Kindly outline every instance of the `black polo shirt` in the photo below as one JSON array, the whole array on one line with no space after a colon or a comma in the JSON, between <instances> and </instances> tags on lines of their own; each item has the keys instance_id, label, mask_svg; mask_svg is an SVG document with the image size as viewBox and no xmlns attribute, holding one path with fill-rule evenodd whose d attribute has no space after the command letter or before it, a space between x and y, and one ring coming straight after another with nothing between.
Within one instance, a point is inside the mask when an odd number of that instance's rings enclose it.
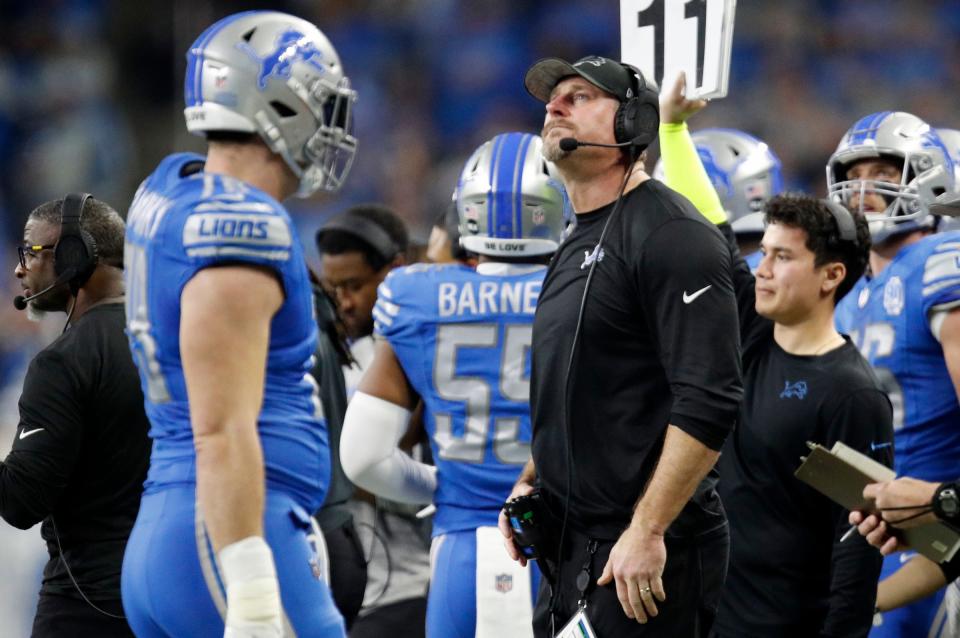
<instances>
[{"instance_id":1,"label":"black polo shirt","mask_svg":"<svg viewBox=\"0 0 960 638\"><path fill-rule=\"evenodd\" d=\"M539 299L533 330L531 396L533 431L532 454L547 504L561 515L567 495L567 437L564 405L569 380L570 433L573 461L569 500L570 524L597 538L617 538L629 522L634 507L657 462L668 423L677 426L712 449L719 450L734 423L742 394L737 309L730 272L731 258L723 237L686 199L656 180L648 180L627 193L599 252L596 247L602 228L613 210L613 204L577 217L577 226L552 260ZM668 531L668 536L693 536L722 526L726 520L714 489L715 475L712 471ZM569 379L567 369L586 280L592 260L598 261L587 299L577 357Z\"/></svg>"}]
</instances>

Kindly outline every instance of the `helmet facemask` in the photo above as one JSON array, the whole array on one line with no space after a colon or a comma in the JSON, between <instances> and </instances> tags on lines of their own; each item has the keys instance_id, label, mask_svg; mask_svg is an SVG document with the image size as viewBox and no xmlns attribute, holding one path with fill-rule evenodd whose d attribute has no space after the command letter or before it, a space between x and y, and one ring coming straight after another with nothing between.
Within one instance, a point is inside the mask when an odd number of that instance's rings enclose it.
<instances>
[{"instance_id":1,"label":"helmet facemask","mask_svg":"<svg viewBox=\"0 0 960 638\"><path fill-rule=\"evenodd\" d=\"M318 79L312 92L315 97L308 102L318 122L317 130L305 143L302 150L302 161L306 162L301 175L299 196L307 196L319 189L334 192L340 189L352 165L356 153L357 141L353 134L353 117L352 108L357 93L350 88L349 80L343 76L335 87L329 87L324 79ZM313 109L314 103L319 104L319 108Z\"/></svg>"}]
</instances>

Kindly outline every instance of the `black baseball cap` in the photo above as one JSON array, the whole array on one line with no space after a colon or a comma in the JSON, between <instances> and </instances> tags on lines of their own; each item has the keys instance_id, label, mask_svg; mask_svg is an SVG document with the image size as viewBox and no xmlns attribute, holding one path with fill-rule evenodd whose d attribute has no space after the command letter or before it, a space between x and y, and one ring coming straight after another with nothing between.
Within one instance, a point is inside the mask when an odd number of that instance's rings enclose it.
<instances>
[{"instance_id":1,"label":"black baseball cap","mask_svg":"<svg viewBox=\"0 0 960 638\"><path fill-rule=\"evenodd\" d=\"M623 102L633 97L637 86L642 86L645 80L635 76L634 72L620 62L600 56L589 56L580 59L572 64L559 58L544 58L533 64L526 73L524 83L527 90L533 97L545 103L549 101L551 92L562 79L577 75Z\"/></svg>"}]
</instances>

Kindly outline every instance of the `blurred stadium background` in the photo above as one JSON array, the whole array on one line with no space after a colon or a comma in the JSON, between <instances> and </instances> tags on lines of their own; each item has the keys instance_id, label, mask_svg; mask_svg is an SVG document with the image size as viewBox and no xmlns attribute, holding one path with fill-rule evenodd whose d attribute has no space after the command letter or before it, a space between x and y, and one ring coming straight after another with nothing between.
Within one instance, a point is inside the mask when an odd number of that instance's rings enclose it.
<instances>
[{"instance_id":1,"label":"blurred stadium background","mask_svg":"<svg viewBox=\"0 0 960 638\"><path fill-rule=\"evenodd\" d=\"M33 206L73 190L86 189L124 213L140 180L171 150L203 150L202 140L186 134L182 118L182 83L186 48L207 25L229 13L252 8L285 10L315 22L332 40L360 97L356 109L359 154L343 193L292 202L311 261L316 259L313 234L326 217L360 201L383 201L409 222L413 239L425 241L431 223L446 206L465 155L483 140L507 130L539 130L544 108L525 93L521 77L532 61L548 55L574 59L593 53L619 58L618 0L482 0L295 0L259 3L218 0L3 0L0 7L0 259L9 269L1 288L9 300L20 291L12 274L23 222ZM712 104L693 127L726 126L744 129L766 140L783 161L788 188L824 193L824 163L846 128L861 115L885 109L907 110L939 127L960 128L960 3L953 0L739 0L728 98ZM29 635L44 550L37 529L22 533L0 522L0 638ZM52 318L49 325L30 324L5 301L0 301L0 453L7 453L17 422L16 404L25 363L59 329L63 317Z\"/></svg>"}]
</instances>

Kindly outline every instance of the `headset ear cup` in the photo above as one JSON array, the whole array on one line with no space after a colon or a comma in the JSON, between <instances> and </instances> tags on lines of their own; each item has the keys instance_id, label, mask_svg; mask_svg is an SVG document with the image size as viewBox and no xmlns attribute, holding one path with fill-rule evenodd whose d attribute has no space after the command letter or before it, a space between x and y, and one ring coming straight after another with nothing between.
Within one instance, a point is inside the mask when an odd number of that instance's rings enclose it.
<instances>
[{"instance_id":1,"label":"headset ear cup","mask_svg":"<svg viewBox=\"0 0 960 638\"><path fill-rule=\"evenodd\" d=\"M73 273L68 283L74 293L87 281L94 271L98 262L98 254L96 242L92 236L82 228L81 221L85 204L91 197L84 193L70 193L64 199L61 220L61 232L54 251L54 270L58 277L69 271Z\"/></svg>"},{"instance_id":2,"label":"headset ear cup","mask_svg":"<svg viewBox=\"0 0 960 638\"><path fill-rule=\"evenodd\" d=\"M75 274L68 283L73 287L79 288L88 280L96 266L98 258L95 240L86 231L81 231L80 235L67 235L60 238L55 249L54 258L54 269L58 276L72 268Z\"/></svg>"},{"instance_id":3,"label":"headset ear cup","mask_svg":"<svg viewBox=\"0 0 960 638\"><path fill-rule=\"evenodd\" d=\"M635 152L640 152L656 139L659 131L660 118L659 111L659 94L655 84L648 83L640 70L630 64L621 64L632 73L636 81L635 88L637 94L620 105L615 115L614 128L615 139L617 143L631 142Z\"/></svg>"},{"instance_id":4,"label":"headset ear cup","mask_svg":"<svg viewBox=\"0 0 960 638\"><path fill-rule=\"evenodd\" d=\"M615 114L614 125L615 142L620 143L631 142L642 151L657 137L660 123L659 108L659 98L655 92L644 89L641 98L633 98L621 104Z\"/></svg>"},{"instance_id":5,"label":"headset ear cup","mask_svg":"<svg viewBox=\"0 0 960 638\"><path fill-rule=\"evenodd\" d=\"M81 236L84 247L84 260L82 261L78 270L78 283L75 284L79 287L84 284L93 273L99 262L99 257L97 245L95 239L87 231L81 230Z\"/></svg>"},{"instance_id":6,"label":"headset ear cup","mask_svg":"<svg viewBox=\"0 0 960 638\"><path fill-rule=\"evenodd\" d=\"M620 104L615 114L614 125L614 135L616 143L624 143L632 141L636 136L636 125L637 99L630 99L625 102Z\"/></svg>"},{"instance_id":7,"label":"headset ear cup","mask_svg":"<svg viewBox=\"0 0 960 638\"><path fill-rule=\"evenodd\" d=\"M660 117L659 116L659 109L655 106L648 103L642 103L638 105L636 118L634 124L636 145L645 148L657 137L659 130Z\"/></svg>"},{"instance_id":8,"label":"headset ear cup","mask_svg":"<svg viewBox=\"0 0 960 638\"><path fill-rule=\"evenodd\" d=\"M82 257L81 251L82 247L76 236L68 235L62 235L56 245L54 252L54 267L55 271L58 276L71 269L76 270L76 266Z\"/></svg>"}]
</instances>

